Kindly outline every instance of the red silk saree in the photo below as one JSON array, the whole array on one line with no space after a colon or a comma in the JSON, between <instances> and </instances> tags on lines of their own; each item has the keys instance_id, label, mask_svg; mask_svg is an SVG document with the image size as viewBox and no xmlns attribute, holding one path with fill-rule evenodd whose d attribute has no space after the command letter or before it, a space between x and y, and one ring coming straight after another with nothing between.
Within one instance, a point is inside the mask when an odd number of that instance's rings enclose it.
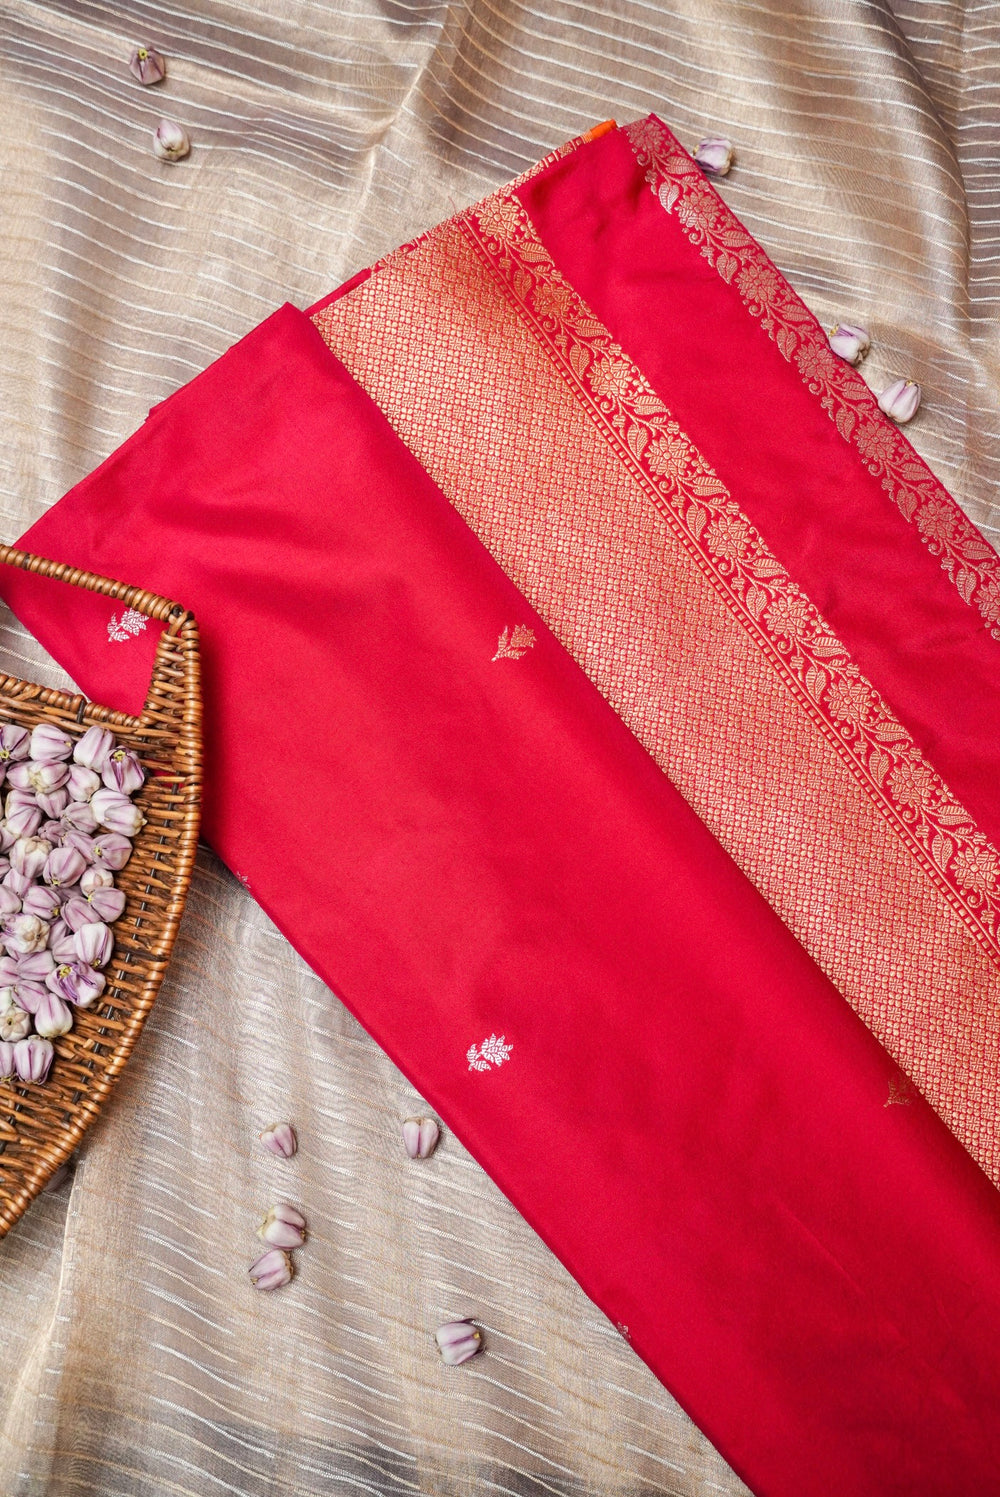
<instances>
[{"instance_id":1,"label":"red silk saree","mask_svg":"<svg viewBox=\"0 0 1000 1497\"><path fill-rule=\"evenodd\" d=\"M405 1071L757 1493L954 1494L994 1490L1000 1463L1000 1247L997 1128L1000 565L767 260L657 120L587 139L364 273L307 314L286 306L152 414L143 428L23 537L25 547L176 595L197 612L206 639L206 836L303 954ZM87 690L127 709L142 700L154 641L146 623L24 575L3 585L13 608Z\"/></svg>"}]
</instances>

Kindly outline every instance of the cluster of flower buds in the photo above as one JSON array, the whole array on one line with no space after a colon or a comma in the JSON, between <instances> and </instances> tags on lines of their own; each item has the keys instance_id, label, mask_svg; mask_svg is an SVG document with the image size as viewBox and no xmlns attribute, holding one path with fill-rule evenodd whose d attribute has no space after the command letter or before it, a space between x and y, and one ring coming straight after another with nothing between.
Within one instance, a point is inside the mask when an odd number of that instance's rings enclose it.
<instances>
[{"instance_id":1,"label":"cluster of flower buds","mask_svg":"<svg viewBox=\"0 0 1000 1497\"><path fill-rule=\"evenodd\" d=\"M115 887L114 874L129 860L133 838L145 820L131 797L141 788L146 776L134 752L120 746L111 731L94 726L77 739L58 725L43 722L31 730L10 723L0 727L0 789L4 814L0 821L0 1067L0 1080L46 1081L54 1055L52 1040L73 1028L73 1009L90 1007L105 990L104 972L113 951L112 923L122 914L126 896Z\"/></svg>"},{"instance_id":2,"label":"cluster of flower buds","mask_svg":"<svg viewBox=\"0 0 1000 1497\"><path fill-rule=\"evenodd\" d=\"M271 1207L258 1229L258 1235L268 1246L268 1250L253 1263L249 1271L252 1284L259 1290L268 1291L283 1287L293 1278L291 1252L304 1245L307 1225L304 1216L292 1206L283 1203ZM259 1137L264 1147L279 1158L288 1159L297 1152L297 1136L289 1122L271 1124Z\"/></svg>"}]
</instances>

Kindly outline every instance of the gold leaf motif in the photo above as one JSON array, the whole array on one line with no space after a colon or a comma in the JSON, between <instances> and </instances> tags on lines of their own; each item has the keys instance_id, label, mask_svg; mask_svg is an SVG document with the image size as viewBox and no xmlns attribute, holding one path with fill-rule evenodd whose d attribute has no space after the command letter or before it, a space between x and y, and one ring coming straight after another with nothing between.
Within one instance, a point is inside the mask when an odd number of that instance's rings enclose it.
<instances>
[{"instance_id":1,"label":"gold leaf motif","mask_svg":"<svg viewBox=\"0 0 1000 1497\"><path fill-rule=\"evenodd\" d=\"M499 638L497 651L492 660L494 661L505 658L518 659L522 657L526 651L534 647L536 640L535 632L530 627L522 625L515 625L512 630L505 626Z\"/></svg>"}]
</instances>

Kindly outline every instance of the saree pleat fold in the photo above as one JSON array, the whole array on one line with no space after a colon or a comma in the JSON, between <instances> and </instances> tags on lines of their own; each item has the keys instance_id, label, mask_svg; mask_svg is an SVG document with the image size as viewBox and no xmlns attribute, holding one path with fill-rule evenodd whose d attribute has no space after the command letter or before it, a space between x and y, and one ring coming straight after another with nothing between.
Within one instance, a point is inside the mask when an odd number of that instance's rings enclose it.
<instances>
[{"instance_id":1,"label":"saree pleat fold","mask_svg":"<svg viewBox=\"0 0 1000 1497\"><path fill-rule=\"evenodd\" d=\"M983 744L990 705L977 700L950 737L920 732L903 677L865 654L850 630L860 580L822 597L786 578L816 546L764 511L771 489L746 485L677 408L631 319L626 330L619 282L587 284L575 256L586 240L611 266L632 263L612 235L624 232L629 202L641 228L663 203L646 182L642 143L615 133L586 145L401 253L310 317L287 305L149 416L145 426L30 530L23 544L61 559L178 596L198 617L204 638L207 837L290 940L418 1087L637 1351L761 1497L994 1491L1000 1466L1000 1200L956 1135L983 1111L982 1089L948 1127L665 772L672 767L662 720L675 715L691 746L716 722L695 672L729 651L762 707L761 734L800 722L810 664L812 738L789 726L805 780L815 771L874 844L916 881L914 946L962 944L963 971L994 973L988 888L979 901L958 875L990 848L972 815L946 820L960 793L986 819L990 783L978 760L958 753L962 734ZM4 597L84 689L128 711L142 699L156 631L121 624L93 597L54 607L50 585L31 577L3 578ZM634 604L669 615L655 571L675 582L676 651L701 618L687 700L658 698L640 650L619 674L630 617L623 591L589 655L576 601L601 592L605 554L598 510L610 514ZM894 525L900 598L938 608L937 638L960 676L968 659L988 675L998 645L902 517ZM466 377L481 424L463 429L477 469L464 488L452 438L457 407L436 400L431 374L469 344L469 328L490 333L447 378ZM932 877L922 824L875 803L892 773L931 776L922 807L955 846ZM560 477L518 427L503 427L504 400L576 452ZM872 691L854 735L833 732L829 691ZM414 322L431 303L441 318L414 353ZM493 362L493 405L482 397L476 357ZM805 845L791 801L784 850ZM578 226L617 180L614 208ZM575 562L551 587L559 543ZM888 757L876 774L864 728ZM531 471L504 489L505 461ZM531 507L536 489L549 490L547 519ZM581 207L565 209L560 193L581 192Z\"/></svg>"}]
</instances>

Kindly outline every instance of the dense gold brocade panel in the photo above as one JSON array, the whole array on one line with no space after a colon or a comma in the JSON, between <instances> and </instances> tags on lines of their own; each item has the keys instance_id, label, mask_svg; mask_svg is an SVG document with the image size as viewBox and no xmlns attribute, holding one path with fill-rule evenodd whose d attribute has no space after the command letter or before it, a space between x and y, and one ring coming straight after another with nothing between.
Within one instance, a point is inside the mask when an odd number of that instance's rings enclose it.
<instances>
[{"instance_id":1,"label":"dense gold brocade panel","mask_svg":"<svg viewBox=\"0 0 1000 1497\"><path fill-rule=\"evenodd\" d=\"M954 904L859 779L726 601L717 580L680 540L641 482L616 453L461 227L453 221L409 251L391 256L370 279L317 315L316 323L329 345L384 410L399 434L707 824L994 1180L1000 1181L1000 1127L994 1106L1000 1075L1000 972Z\"/></svg>"}]
</instances>

